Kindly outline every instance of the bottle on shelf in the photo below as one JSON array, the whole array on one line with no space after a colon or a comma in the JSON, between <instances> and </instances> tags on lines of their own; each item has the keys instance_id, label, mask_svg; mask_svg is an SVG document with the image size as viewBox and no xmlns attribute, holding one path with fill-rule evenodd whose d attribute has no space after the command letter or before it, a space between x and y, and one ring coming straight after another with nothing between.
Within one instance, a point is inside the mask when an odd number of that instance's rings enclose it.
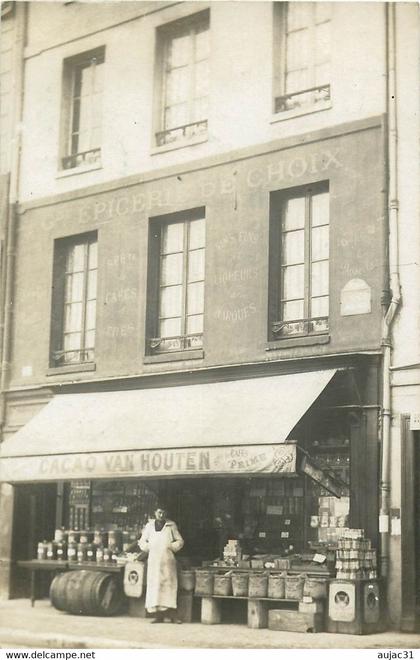
<instances>
[{"instance_id":1,"label":"bottle on shelf","mask_svg":"<svg viewBox=\"0 0 420 660\"><path fill-rule=\"evenodd\" d=\"M57 541L56 544L57 559L59 560L63 560L67 559L67 545L65 541L63 535L63 540Z\"/></svg>"},{"instance_id":2,"label":"bottle on shelf","mask_svg":"<svg viewBox=\"0 0 420 660\"><path fill-rule=\"evenodd\" d=\"M47 548L48 544L47 540L44 539L44 541L38 543L37 550L37 559L39 560L43 560L47 559Z\"/></svg>"},{"instance_id":3,"label":"bottle on shelf","mask_svg":"<svg viewBox=\"0 0 420 660\"><path fill-rule=\"evenodd\" d=\"M73 541L69 541L67 551L68 560L71 561L75 562L77 559L77 543Z\"/></svg>"}]
</instances>

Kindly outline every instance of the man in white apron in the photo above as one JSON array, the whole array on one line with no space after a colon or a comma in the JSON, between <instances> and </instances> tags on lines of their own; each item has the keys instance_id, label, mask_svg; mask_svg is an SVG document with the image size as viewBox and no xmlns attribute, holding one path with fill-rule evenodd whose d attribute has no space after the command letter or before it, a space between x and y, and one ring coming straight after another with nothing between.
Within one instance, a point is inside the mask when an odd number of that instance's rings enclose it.
<instances>
[{"instance_id":1,"label":"man in white apron","mask_svg":"<svg viewBox=\"0 0 420 660\"><path fill-rule=\"evenodd\" d=\"M166 519L166 512L164 508L160 507L155 510L155 519L148 522L145 527L139 542L140 549L148 553L146 601L146 609L156 615L152 623L163 623L165 614L169 616L173 622L182 623L176 618L177 598L177 568L175 554L183 547L184 543L175 522Z\"/></svg>"}]
</instances>

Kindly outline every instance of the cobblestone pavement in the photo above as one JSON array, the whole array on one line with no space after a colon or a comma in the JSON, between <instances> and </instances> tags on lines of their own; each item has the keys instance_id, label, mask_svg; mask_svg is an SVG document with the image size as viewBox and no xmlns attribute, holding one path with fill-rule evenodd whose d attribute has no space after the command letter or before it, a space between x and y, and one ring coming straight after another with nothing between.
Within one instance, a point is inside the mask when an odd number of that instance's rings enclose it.
<instances>
[{"instance_id":1,"label":"cobblestone pavement","mask_svg":"<svg viewBox=\"0 0 420 660\"><path fill-rule=\"evenodd\" d=\"M126 614L111 618L74 616L55 610L48 600L39 600L32 609L29 600L19 599L0 602L0 648L98 648L107 649L118 648L147 649L178 648L221 648L248 649L259 648L286 649L317 648L412 649L420 649L420 634L399 633L395 631L361 636L356 635L321 633L311 634L305 633L278 632L265 629L251 630L245 625L234 624L204 625L200 623L177 625L170 624L150 625L150 620L130 617Z\"/></svg>"}]
</instances>

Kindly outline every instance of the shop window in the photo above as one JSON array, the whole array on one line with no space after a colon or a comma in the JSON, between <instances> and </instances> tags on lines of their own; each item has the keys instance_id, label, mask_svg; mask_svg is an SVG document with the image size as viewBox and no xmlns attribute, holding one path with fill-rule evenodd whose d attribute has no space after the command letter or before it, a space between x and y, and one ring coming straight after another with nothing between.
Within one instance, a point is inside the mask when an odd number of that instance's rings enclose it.
<instances>
[{"instance_id":1,"label":"shop window","mask_svg":"<svg viewBox=\"0 0 420 660\"><path fill-rule=\"evenodd\" d=\"M97 272L97 237L96 232L69 239L60 239L56 241L55 251L51 343L52 347L51 366L58 366L93 362L95 349L96 307Z\"/></svg>"},{"instance_id":2,"label":"shop window","mask_svg":"<svg viewBox=\"0 0 420 660\"><path fill-rule=\"evenodd\" d=\"M208 121L209 71L209 11L204 11L187 18L159 28L157 37L157 65L158 69L157 82L159 88L157 96L159 100L159 119L156 132L156 143L158 147L184 141L189 142L206 138Z\"/></svg>"},{"instance_id":3,"label":"shop window","mask_svg":"<svg viewBox=\"0 0 420 660\"><path fill-rule=\"evenodd\" d=\"M270 203L271 220L270 225L270 291L269 310L270 326L269 333L271 339L321 334L328 333L329 323L329 199L328 185L323 183L306 187L272 193Z\"/></svg>"},{"instance_id":4,"label":"shop window","mask_svg":"<svg viewBox=\"0 0 420 660\"><path fill-rule=\"evenodd\" d=\"M307 108L314 108L330 101L331 22L332 2L289 2L274 4L274 113Z\"/></svg>"},{"instance_id":5,"label":"shop window","mask_svg":"<svg viewBox=\"0 0 420 660\"><path fill-rule=\"evenodd\" d=\"M150 233L151 241L149 256L149 304L148 327L148 352L153 353L188 350L203 347L204 291L205 255L205 228L204 209L199 209L183 214L153 220Z\"/></svg>"},{"instance_id":6,"label":"shop window","mask_svg":"<svg viewBox=\"0 0 420 660\"><path fill-rule=\"evenodd\" d=\"M63 72L63 114L61 168L64 170L87 166L99 165L101 158L102 130L102 107L104 64L105 49L102 47L65 60Z\"/></svg>"}]
</instances>

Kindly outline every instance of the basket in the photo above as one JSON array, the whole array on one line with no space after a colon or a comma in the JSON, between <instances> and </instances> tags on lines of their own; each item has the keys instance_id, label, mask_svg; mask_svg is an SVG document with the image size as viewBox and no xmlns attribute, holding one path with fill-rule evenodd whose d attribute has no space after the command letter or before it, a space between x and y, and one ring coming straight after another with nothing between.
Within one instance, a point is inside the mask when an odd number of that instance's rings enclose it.
<instances>
[{"instance_id":1,"label":"basket","mask_svg":"<svg viewBox=\"0 0 420 660\"><path fill-rule=\"evenodd\" d=\"M213 588L214 576L212 572L208 571L195 571L195 594L207 596L213 594Z\"/></svg>"},{"instance_id":2,"label":"basket","mask_svg":"<svg viewBox=\"0 0 420 660\"><path fill-rule=\"evenodd\" d=\"M304 582L305 578L301 575L296 576L286 576L285 583L285 598L292 600L301 600L303 593Z\"/></svg>"},{"instance_id":3,"label":"basket","mask_svg":"<svg viewBox=\"0 0 420 660\"><path fill-rule=\"evenodd\" d=\"M249 573L239 573L232 575L232 591L234 596L248 596Z\"/></svg>"},{"instance_id":4,"label":"basket","mask_svg":"<svg viewBox=\"0 0 420 660\"><path fill-rule=\"evenodd\" d=\"M319 579L313 578L306 578L304 583L303 594L305 596L311 596L314 600L326 598L327 596L327 584L326 580Z\"/></svg>"},{"instance_id":5,"label":"basket","mask_svg":"<svg viewBox=\"0 0 420 660\"><path fill-rule=\"evenodd\" d=\"M213 591L214 595L227 596L232 595L232 580L231 576L223 575L214 575L214 587Z\"/></svg>"},{"instance_id":6,"label":"basket","mask_svg":"<svg viewBox=\"0 0 420 660\"><path fill-rule=\"evenodd\" d=\"M285 574L274 574L269 576L268 583L268 598L285 599Z\"/></svg>"},{"instance_id":7,"label":"basket","mask_svg":"<svg viewBox=\"0 0 420 660\"><path fill-rule=\"evenodd\" d=\"M267 597L268 585L268 575L249 575L249 581L248 596L251 598L263 598Z\"/></svg>"}]
</instances>

